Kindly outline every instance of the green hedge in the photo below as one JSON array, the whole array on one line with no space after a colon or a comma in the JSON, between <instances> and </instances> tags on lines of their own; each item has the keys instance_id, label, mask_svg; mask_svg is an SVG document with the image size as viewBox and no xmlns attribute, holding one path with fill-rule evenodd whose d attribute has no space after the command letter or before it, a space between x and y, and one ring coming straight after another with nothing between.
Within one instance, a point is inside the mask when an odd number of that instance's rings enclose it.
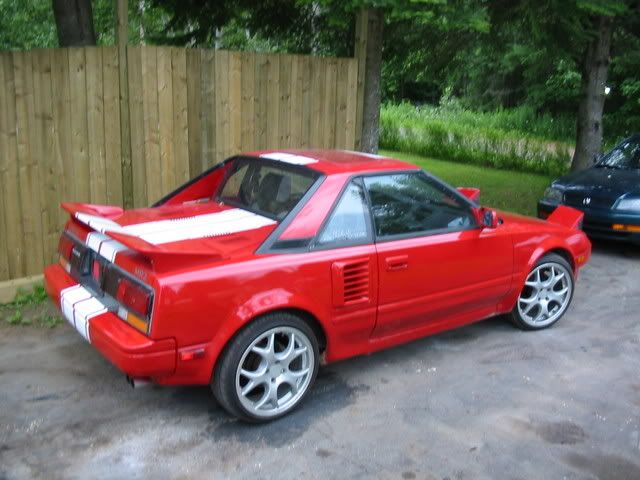
<instances>
[{"instance_id":1,"label":"green hedge","mask_svg":"<svg viewBox=\"0 0 640 480\"><path fill-rule=\"evenodd\" d=\"M384 105L381 110L380 129L380 148L396 150L460 162L557 176L566 172L570 164L571 156L571 144L559 141L548 141L528 134L516 129L507 130L495 127L504 123L505 115L498 112L504 118L491 121L491 114L465 111L459 112L447 112L439 107L417 107L405 103L397 105Z\"/></svg>"}]
</instances>

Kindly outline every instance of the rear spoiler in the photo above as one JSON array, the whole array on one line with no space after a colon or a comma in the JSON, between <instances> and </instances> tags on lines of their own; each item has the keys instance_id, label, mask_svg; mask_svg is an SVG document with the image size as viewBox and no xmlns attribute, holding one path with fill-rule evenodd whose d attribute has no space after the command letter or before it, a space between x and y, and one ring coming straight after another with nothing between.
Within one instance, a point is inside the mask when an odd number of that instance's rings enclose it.
<instances>
[{"instance_id":1,"label":"rear spoiler","mask_svg":"<svg viewBox=\"0 0 640 480\"><path fill-rule=\"evenodd\" d=\"M180 247L170 247L154 245L140 238L119 232L113 232L108 230L104 232L108 237L112 238L128 248L148 258L153 261L165 260L169 257L181 256L180 260L184 261L186 257L195 260L203 260L205 259L215 261L219 260L224 257L220 254L207 251L187 249Z\"/></svg>"},{"instance_id":2,"label":"rear spoiler","mask_svg":"<svg viewBox=\"0 0 640 480\"><path fill-rule=\"evenodd\" d=\"M584 213L576 209L562 205L560 205L553 211L547 219L547 221L553 223L565 226L571 229L581 229Z\"/></svg>"},{"instance_id":3,"label":"rear spoiler","mask_svg":"<svg viewBox=\"0 0 640 480\"><path fill-rule=\"evenodd\" d=\"M123 213L123 209L115 206L74 203L62 203L61 207L68 212L73 220L88 226L94 230L114 239L125 247L147 258L156 265L171 258L179 257L179 262L198 261L217 261L222 259L223 255L210 250L204 251L176 245L158 245L152 244L138 237L127 234L117 230L122 227L113 220Z\"/></svg>"}]
</instances>

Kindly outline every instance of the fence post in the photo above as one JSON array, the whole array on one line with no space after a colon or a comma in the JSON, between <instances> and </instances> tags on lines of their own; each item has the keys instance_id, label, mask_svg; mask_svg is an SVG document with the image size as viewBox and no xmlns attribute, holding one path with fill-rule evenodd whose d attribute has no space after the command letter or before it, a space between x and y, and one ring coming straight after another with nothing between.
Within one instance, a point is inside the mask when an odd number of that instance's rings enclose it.
<instances>
[{"instance_id":1,"label":"fence post","mask_svg":"<svg viewBox=\"0 0 640 480\"><path fill-rule=\"evenodd\" d=\"M123 197L122 199L124 208L133 208L133 181L131 157L131 138L129 104L128 62L127 58L128 30L128 0L117 0L116 11L115 34L118 52L119 79L120 99L120 126L121 148L122 189Z\"/></svg>"}]
</instances>

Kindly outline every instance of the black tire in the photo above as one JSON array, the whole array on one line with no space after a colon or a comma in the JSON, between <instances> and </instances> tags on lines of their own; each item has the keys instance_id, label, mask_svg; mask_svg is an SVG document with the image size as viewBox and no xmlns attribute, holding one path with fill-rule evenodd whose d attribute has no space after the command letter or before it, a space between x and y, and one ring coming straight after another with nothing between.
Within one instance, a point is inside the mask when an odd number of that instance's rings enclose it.
<instances>
[{"instance_id":1,"label":"black tire","mask_svg":"<svg viewBox=\"0 0 640 480\"><path fill-rule=\"evenodd\" d=\"M556 265L563 270L566 274L569 289L568 298L564 301L560 311L556 318L539 324L533 323L524 316L520 310L519 305L522 295L525 294L528 287L524 284L512 311L507 314L507 318L517 327L523 330L539 330L550 327L563 317L570 305L573 297L575 283L572 268L565 258L555 253L549 253L540 258L528 274L526 279L540 267L544 265Z\"/></svg>"},{"instance_id":2,"label":"black tire","mask_svg":"<svg viewBox=\"0 0 640 480\"><path fill-rule=\"evenodd\" d=\"M318 340L313 330L306 321L295 315L285 312L275 312L258 318L252 321L233 337L227 345L215 366L211 382L212 391L219 404L231 415L249 423L261 423L278 419L294 410L302 403L311 389L317 375L319 364L319 349ZM266 333L278 328L294 329L302 333L308 340L313 356L309 366L311 374L304 391L298 399L284 411L268 416L260 416L245 408L236 387L237 373L245 354L254 341Z\"/></svg>"}]
</instances>

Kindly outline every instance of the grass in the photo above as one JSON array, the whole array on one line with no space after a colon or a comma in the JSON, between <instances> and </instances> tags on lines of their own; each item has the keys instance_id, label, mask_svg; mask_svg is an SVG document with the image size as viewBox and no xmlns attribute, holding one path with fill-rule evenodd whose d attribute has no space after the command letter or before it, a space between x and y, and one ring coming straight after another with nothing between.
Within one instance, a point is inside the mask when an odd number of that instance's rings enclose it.
<instances>
[{"instance_id":1,"label":"grass","mask_svg":"<svg viewBox=\"0 0 640 480\"><path fill-rule=\"evenodd\" d=\"M40 327L53 328L62 323L62 318L54 312L49 303L47 294L42 284L36 284L31 291L19 289L13 301L5 304L0 304L0 318L9 325L18 326L34 325Z\"/></svg>"},{"instance_id":2,"label":"grass","mask_svg":"<svg viewBox=\"0 0 640 480\"><path fill-rule=\"evenodd\" d=\"M536 204L551 181L551 176L497 169L434 159L413 154L386 150L381 150L381 154L415 164L445 181L455 187L463 186L468 187L476 187L481 189L481 203L486 206L532 216L536 215Z\"/></svg>"},{"instance_id":3,"label":"grass","mask_svg":"<svg viewBox=\"0 0 640 480\"><path fill-rule=\"evenodd\" d=\"M380 126L380 145L384 148L471 164L558 176L568 169L572 153L572 145L565 141L567 126L562 121L562 126L555 127L551 116L537 116L531 111L525 109L503 110L495 112L474 112L454 106L415 106L405 103L396 105L385 104L381 109Z\"/></svg>"}]
</instances>

